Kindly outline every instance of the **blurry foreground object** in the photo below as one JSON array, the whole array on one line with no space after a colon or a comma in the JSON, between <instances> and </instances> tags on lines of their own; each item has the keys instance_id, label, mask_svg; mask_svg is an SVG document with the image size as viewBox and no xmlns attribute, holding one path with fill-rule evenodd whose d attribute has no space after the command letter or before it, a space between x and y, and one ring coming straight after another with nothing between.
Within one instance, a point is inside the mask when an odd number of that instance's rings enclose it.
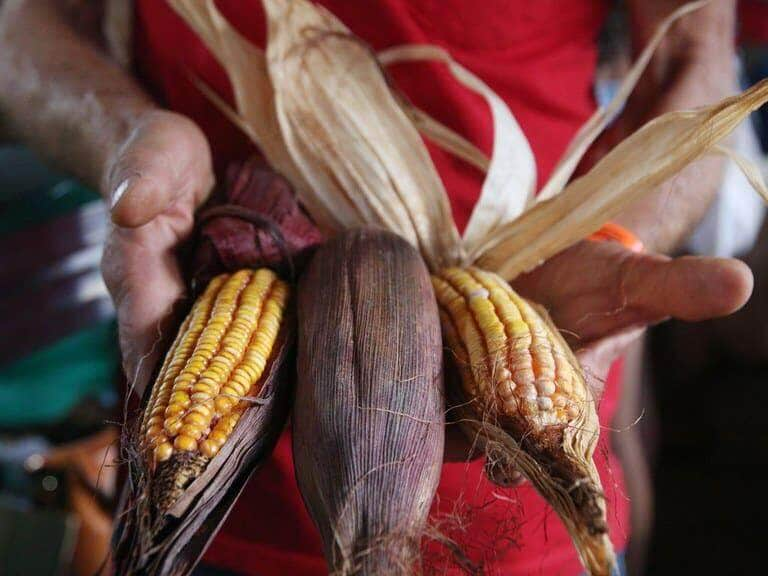
<instances>
[{"instance_id":1,"label":"blurry foreground object","mask_svg":"<svg viewBox=\"0 0 768 576\"><path fill-rule=\"evenodd\" d=\"M116 448L117 431L104 425L113 418L119 367L119 354L115 337L114 312L99 271L101 247L106 231L106 211L95 193L45 168L32 154L20 147L0 147L0 261L3 272L0 287L0 408L0 574L58 574L93 575L106 559L112 519L115 473L112 449Z\"/></svg>"},{"instance_id":2,"label":"blurry foreground object","mask_svg":"<svg viewBox=\"0 0 768 576\"><path fill-rule=\"evenodd\" d=\"M97 434L69 444L53 447L42 441L3 441L0 445L0 466L3 492L0 496L0 527L0 573L11 575L18 574L92 576L103 567L108 557L117 471L116 464L118 432L116 428L108 428Z\"/></svg>"}]
</instances>

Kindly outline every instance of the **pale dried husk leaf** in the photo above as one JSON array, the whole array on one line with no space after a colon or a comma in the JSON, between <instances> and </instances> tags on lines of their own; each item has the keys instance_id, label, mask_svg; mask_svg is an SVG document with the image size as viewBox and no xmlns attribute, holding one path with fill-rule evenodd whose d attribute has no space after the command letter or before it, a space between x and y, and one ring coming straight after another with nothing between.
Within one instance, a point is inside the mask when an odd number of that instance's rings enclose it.
<instances>
[{"instance_id":1,"label":"pale dried husk leaf","mask_svg":"<svg viewBox=\"0 0 768 576\"><path fill-rule=\"evenodd\" d=\"M490 158L482 151L458 133L438 121L422 110L415 106L406 99L401 97L400 104L404 111L410 118L417 130L426 138L436 143L444 150L465 161L485 174L488 170L490 165Z\"/></svg>"},{"instance_id":2,"label":"pale dried husk leaf","mask_svg":"<svg viewBox=\"0 0 768 576\"><path fill-rule=\"evenodd\" d=\"M482 96L486 101L491 111L494 129L494 143L492 157L487 169L487 174L479 197L462 237L465 250L470 253L502 224L517 217L534 197L536 185L536 166L534 157L528 141L507 105L485 82L455 61L444 49L430 45L406 45L392 48L381 52L378 57L383 64L424 60L444 63L455 78L466 87ZM433 132L431 137L440 136Z\"/></svg>"},{"instance_id":3,"label":"pale dried husk leaf","mask_svg":"<svg viewBox=\"0 0 768 576\"><path fill-rule=\"evenodd\" d=\"M634 201L651 192L691 163L706 154L731 133L742 120L768 100L768 79L740 94L726 99L717 104L694 111L676 112L663 115L652 121L626 139L599 161L589 173L573 182L557 197L538 204L515 221L505 226L486 246L478 261L479 265L510 279L531 269L599 229L605 222L613 218Z\"/></svg>"},{"instance_id":4,"label":"pale dried husk leaf","mask_svg":"<svg viewBox=\"0 0 768 576\"><path fill-rule=\"evenodd\" d=\"M763 177L763 173L758 165L749 158L736 150L724 145L716 145L710 152L721 155L733 161L738 167L754 190L759 193L765 202L768 203L768 188Z\"/></svg>"},{"instance_id":5,"label":"pale dried husk leaf","mask_svg":"<svg viewBox=\"0 0 768 576\"><path fill-rule=\"evenodd\" d=\"M703 0L682 5L662 21L620 84L615 94L607 105L598 109L582 127L569 144L561 159L555 167L549 179L536 196L534 201L539 202L550 199L560 193L571 178L579 163L591 145L621 110L637 84L656 50L673 24L684 16L709 4L712 0Z\"/></svg>"},{"instance_id":6,"label":"pale dried husk leaf","mask_svg":"<svg viewBox=\"0 0 768 576\"><path fill-rule=\"evenodd\" d=\"M459 237L442 183L419 134L391 91L373 53L331 14L304 1L265 0L269 35L267 50L268 68L275 95L276 111L286 145L318 199L337 214L339 229L362 225L381 227L395 231L419 248L430 263L437 266L460 257Z\"/></svg>"}]
</instances>

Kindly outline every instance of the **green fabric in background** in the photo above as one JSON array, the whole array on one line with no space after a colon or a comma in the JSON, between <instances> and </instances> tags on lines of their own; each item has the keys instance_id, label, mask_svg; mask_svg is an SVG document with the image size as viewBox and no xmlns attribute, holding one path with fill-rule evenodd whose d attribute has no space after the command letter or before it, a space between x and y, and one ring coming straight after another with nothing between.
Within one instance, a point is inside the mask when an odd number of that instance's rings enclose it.
<instances>
[{"instance_id":1,"label":"green fabric in background","mask_svg":"<svg viewBox=\"0 0 768 576\"><path fill-rule=\"evenodd\" d=\"M72 180L62 180L52 186L28 191L22 194L10 192L6 190L0 193L0 201L2 208L0 212L0 235L6 235L41 223L72 211L79 207L99 199L98 194L76 182Z\"/></svg>"},{"instance_id":2,"label":"green fabric in background","mask_svg":"<svg viewBox=\"0 0 768 576\"><path fill-rule=\"evenodd\" d=\"M119 368L119 353L114 319L107 319L70 335L0 368L0 428L22 430L28 426L45 426L58 423L65 419L72 409L86 398L95 398L101 405L116 402L115 383ZM7 236L19 231L41 225L73 212L99 199L98 194L76 181L52 170L27 149L19 146L2 146L0 150L0 237Z\"/></svg>"},{"instance_id":3,"label":"green fabric in background","mask_svg":"<svg viewBox=\"0 0 768 576\"><path fill-rule=\"evenodd\" d=\"M115 381L120 368L115 319L106 319L65 337L9 364L0 367L0 428L22 430L27 426L45 426L62 422L76 405L88 398L94 398L103 406L116 402ZM54 171L28 150L20 146L0 146L0 238L22 230L39 226L71 213L99 199L98 194L75 180Z\"/></svg>"},{"instance_id":4,"label":"green fabric in background","mask_svg":"<svg viewBox=\"0 0 768 576\"><path fill-rule=\"evenodd\" d=\"M0 427L10 428L23 426L49 424L61 419L82 399L88 396L97 397L107 396L113 401L115 376L118 372L120 359L117 345L116 326L114 320L108 320L74 334L0 369Z\"/></svg>"}]
</instances>

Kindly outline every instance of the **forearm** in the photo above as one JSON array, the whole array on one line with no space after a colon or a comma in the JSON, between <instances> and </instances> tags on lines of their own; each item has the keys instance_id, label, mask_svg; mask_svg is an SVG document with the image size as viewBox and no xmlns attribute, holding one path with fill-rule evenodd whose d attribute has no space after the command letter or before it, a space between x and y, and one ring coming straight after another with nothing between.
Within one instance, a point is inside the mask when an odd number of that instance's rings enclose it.
<instances>
[{"instance_id":1,"label":"forearm","mask_svg":"<svg viewBox=\"0 0 768 576\"><path fill-rule=\"evenodd\" d=\"M101 188L111 157L126 138L137 118L154 107L152 101L128 75L110 60L97 44L78 32L60 7L62 3L53 1L6 0L0 9L0 113L11 132L57 164L92 186Z\"/></svg>"},{"instance_id":2,"label":"forearm","mask_svg":"<svg viewBox=\"0 0 768 576\"><path fill-rule=\"evenodd\" d=\"M737 86L734 52L735 4L732 0L715 0L710 5L684 18L672 31L668 39L658 52L617 126L623 135L627 135L654 117L667 112L711 104L733 93ZM704 215L720 186L724 161L714 157L707 157L695 163L655 192L634 204L615 220L635 232L652 251L671 252L684 240ZM633 42L640 48L652 32L659 19L681 2L665 0L636 0L630 3L633 26Z\"/></svg>"}]
</instances>

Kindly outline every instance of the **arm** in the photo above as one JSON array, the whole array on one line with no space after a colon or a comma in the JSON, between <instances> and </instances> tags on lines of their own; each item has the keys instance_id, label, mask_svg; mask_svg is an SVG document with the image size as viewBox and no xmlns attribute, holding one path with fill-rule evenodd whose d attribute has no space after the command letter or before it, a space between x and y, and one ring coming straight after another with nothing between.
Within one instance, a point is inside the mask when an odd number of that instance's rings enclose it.
<instances>
[{"instance_id":1,"label":"arm","mask_svg":"<svg viewBox=\"0 0 768 576\"><path fill-rule=\"evenodd\" d=\"M105 279L116 305L124 363L129 380L141 391L158 356L157 345L165 330L175 302L184 295L184 283L174 252L192 231L194 210L206 197L213 183L210 152L202 132L187 118L159 109L134 81L109 59L92 37L84 34L57 0L6 0L0 9L0 113L17 137L100 191L111 206L112 227L101 263Z\"/></svg>"},{"instance_id":2,"label":"arm","mask_svg":"<svg viewBox=\"0 0 768 576\"><path fill-rule=\"evenodd\" d=\"M733 93L738 87L735 63L735 47L736 11L735 0L714 0L710 4L683 18L672 30L659 49L617 124L605 138L615 144L653 118L663 113L711 104ZM723 163L719 158L710 157L697 162L651 195L640 200L615 220L636 233L651 251L671 252L685 239L704 215L717 192L721 182ZM638 51L646 44L660 20L683 2L679 0L630 0L628 4L633 48Z\"/></svg>"},{"instance_id":3,"label":"arm","mask_svg":"<svg viewBox=\"0 0 768 576\"><path fill-rule=\"evenodd\" d=\"M584 349L582 360L590 374L604 375L612 361L642 328L670 317L693 321L728 315L743 306L752 292L752 276L748 267L737 260L687 257L673 259L661 254L675 249L702 217L720 185L722 163L717 159L707 158L696 163L624 212L616 221L636 233L644 242L648 253L635 254L615 243L582 242L551 259L532 272L518 279L515 284L522 294L543 304L574 347ZM735 5L734 0L714 0L711 4L685 17L673 31L654 59L622 115L608 133L591 149L589 161L595 161L625 137L658 114L712 103L732 93L736 85L733 44ZM653 31L657 22L682 2L675 0L630 0L634 42L640 47Z\"/></svg>"},{"instance_id":4,"label":"arm","mask_svg":"<svg viewBox=\"0 0 768 576\"><path fill-rule=\"evenodd\" d=\"M125 140L135 122L154 105L133 80L129 77L100 50L94 37L78 33L71 14L64 11L62 2L6 0L0 10L0 106L12 133L91 186L99 188L110 154Z\"/></svg>"}]
</instances>

